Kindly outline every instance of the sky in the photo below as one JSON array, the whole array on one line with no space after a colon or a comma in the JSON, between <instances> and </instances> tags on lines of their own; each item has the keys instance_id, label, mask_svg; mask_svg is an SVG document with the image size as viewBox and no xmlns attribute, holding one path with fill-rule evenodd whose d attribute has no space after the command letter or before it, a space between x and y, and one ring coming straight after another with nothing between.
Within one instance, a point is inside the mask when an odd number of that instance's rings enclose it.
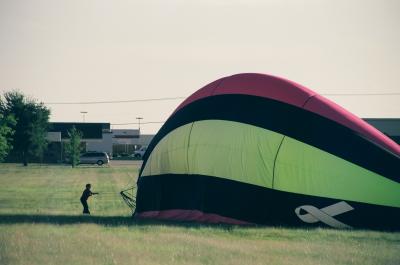
<instances>
[{"instance_id":1,"label":"sky","mask_svg":"<svg viewBox=\"0 0 400 265\"><path fill-rule=\"evenodd\" d=\"M266 73L290 79L326 96L360 117L400 118L400 1L376 0L266 0L262 1L250 0L163 1L57 0L0 0L0 94L15 89L46 104L51 110L51 121L68 122L84 120L81 111L86 111L85 122L136 123L136 117L143 117L142 123L165 121L182 100L210 82L225 76L245 72ZM159 101L80 105L58 105L49 103L69 102L115 101L172 97L179 99ZM141 125L141 133L155 134L162 123L151 123ZM112 125L112 128L138 128L136 124L123 125ZM393 94L389 95L332 95L328 94Z\"/></svg>"}]
</instances>

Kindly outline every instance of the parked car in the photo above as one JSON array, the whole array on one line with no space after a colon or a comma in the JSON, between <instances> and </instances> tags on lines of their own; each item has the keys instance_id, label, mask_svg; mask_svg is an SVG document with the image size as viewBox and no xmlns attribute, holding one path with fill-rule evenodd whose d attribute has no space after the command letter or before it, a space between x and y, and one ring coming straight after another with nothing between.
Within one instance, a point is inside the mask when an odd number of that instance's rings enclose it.
<instances>
[{"instance_id":1,"label":"parked car","mask_svg":"<svg viewBox=\"0 0 400 265\"><path fill-rule=\"evenodd\" d=\"M142 147L138 150L134 151L133 155L132 156L136 158L142 159L147 149L147 146L144 146Z\"/></svg>"},{"instance_id":2,"label":"parked car","mask_svg":"<svg viewBox=\"0 0 400 265\"><path fill-rule=\"evenodd\" d=\"M109 157L107 153L105 152L85 152L87 153L83 153L80 157L80 164L96 164L100 166L104 164L108 164L109 162Z\"/></svg>"}]
</instances>

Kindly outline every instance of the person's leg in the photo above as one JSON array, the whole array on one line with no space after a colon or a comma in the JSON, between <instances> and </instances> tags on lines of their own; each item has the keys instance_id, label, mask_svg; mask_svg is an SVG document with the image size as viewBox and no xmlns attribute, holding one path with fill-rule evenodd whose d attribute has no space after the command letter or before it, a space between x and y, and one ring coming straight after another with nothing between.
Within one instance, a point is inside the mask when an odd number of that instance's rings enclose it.
<instances>
[{"instance_id":1,"label":"person's leg","mask_svg":"<svg viewBox=\"0 0 400 265\"><path fill-rule=\"evenodd\" d=\"M88 206L87 201L81 200L81 202L83 206L83 214L90 214Z\"/></svg>"},{"instance_id":2,"label":"person's leg","mask_svg":"<svg viewBox=\"0 0 400 265\"><path fill-rule=\"evenodd\" d=\"M84 202L81 198L80 201L82 205L83 209L83 214L85 209Z\"/></svg>"}]
</instances>

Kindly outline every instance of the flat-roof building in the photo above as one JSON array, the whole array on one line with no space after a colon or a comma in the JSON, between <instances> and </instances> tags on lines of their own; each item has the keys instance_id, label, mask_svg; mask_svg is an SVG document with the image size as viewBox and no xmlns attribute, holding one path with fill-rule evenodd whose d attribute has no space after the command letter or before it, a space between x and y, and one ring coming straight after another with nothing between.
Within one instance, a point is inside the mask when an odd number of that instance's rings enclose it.
<instances>
[{"instance_id":1,"label":"flat-roof building","mask_svg":"<svg viewBox=\"0 0 400 265\"><path fill-rule=\"evenodd\" d=\"M49 128L47 138L49 142L49 147L45 155L45 161L52 162L63 161L65 156L64 143L69 141L68 132L70 130L74 127L82 133L82 145L83 151L94 151L107 152L109 155L125 153L123 154L129 154L143 146L147 146L155 135L140 134L140 131L136 129L110 129L110 123L57 122L51 122Z\"/></svg>"},{"instance_id":2,"label":"flat-roof building","mask_svg":"<svg viewBox=\"0 0 400 265\"><path fill-rule=\"evenodd\" d=\"M389 137L393 140L398 144L400 144L400 118L364 118L363 120L370 124Z\"/></svg>"}]
</instances>

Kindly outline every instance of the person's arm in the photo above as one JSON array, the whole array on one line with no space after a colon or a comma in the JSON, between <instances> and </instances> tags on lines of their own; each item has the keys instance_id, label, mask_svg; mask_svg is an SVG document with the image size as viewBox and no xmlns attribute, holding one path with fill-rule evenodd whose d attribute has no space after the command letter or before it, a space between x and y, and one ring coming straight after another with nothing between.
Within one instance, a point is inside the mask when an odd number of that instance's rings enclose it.
<instances>
[{"instance_id":1,"label":"person's arm","mask_svg":"<svg viewBox=\"0 0 400 265\"><path fill-rule=\"evenodd\" d=\"M92 195L96 195L100 193L97 192L92 192Z\"/></svg>"}]
</instances>

